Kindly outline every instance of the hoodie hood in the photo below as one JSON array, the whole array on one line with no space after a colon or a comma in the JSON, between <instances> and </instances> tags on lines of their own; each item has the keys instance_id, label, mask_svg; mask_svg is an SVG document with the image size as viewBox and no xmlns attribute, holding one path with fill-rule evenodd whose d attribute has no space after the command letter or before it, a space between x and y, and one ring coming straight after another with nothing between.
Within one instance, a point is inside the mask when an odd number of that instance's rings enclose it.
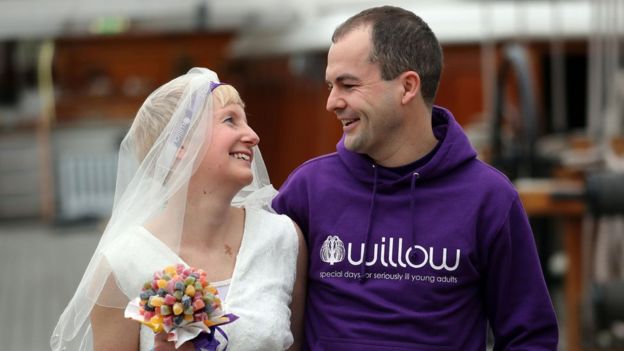
<instances>
[{"instance_id":1,"label":"hoodie hood","mask_svg":"<svg viewBox=\"0 0 624 351\"><path fill-rule=\"evenodd\" d=\"M355 178L367 184L373 184L375 180L375 167L377 174L377 186L386 187L412 181L412 172L418 172L418 183L452 172L455 168L472 159L476 158L476 153L462 129L449 110L434 105L432 112L432 125L434 134L439 143L438 149L429 161L405 175L400 175L383 167L375 165L374 161L369 156L347 150L344 145L344 135L337 145L337 152L340 159L346 166Z\"/></svg>"}]
</instances>

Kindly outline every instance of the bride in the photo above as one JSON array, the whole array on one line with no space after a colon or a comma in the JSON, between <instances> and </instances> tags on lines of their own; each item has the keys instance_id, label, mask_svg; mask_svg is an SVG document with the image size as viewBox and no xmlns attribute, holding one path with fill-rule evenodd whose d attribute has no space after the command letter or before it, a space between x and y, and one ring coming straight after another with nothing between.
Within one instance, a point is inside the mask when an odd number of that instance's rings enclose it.
<instances>
[{"instance_id":1,"label":"bride","mask_svg":"<svg viewBox=\"0 0 624 351\"><path fill-rule=\"evenodd\" d=\"M224 312L238 315L238 320L221 327L228 340L218 332L219 350L271 350L300 349L307 255L300 229L287 217L268 212L269 204L276 192L271 185L257 145L260 139L247 123L243 103L234 87L219 83L216 73L204 68L193 68L186 74L163 85L150 95L140 109L120 147L116 193L112 215L74 296L59 319L51 339L52 350L173 350L173 343L167 341L164 333L155 334L145 326L124 317L124 310L130 300L138 296L144 283L152 278L153 273L173 264L180 264L204 270L210 283L218 289ZM195 350L194 342L186 342L178 350Z\"/></svg>"}]
</instances>

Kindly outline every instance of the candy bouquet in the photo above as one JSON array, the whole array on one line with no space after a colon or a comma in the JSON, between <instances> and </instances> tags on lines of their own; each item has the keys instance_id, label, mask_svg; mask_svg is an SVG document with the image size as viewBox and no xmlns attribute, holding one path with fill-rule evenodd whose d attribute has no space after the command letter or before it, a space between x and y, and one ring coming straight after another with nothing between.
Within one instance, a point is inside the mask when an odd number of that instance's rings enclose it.
<instances>
[{"instance_id":1,"label":"candy bouquet","mask_svg":"<svg viewBox=\"0 0 624 351\"><path fill-rule=\"evenodd\" d=\"M215 350L219 343L214 336L215 331L219 331L227 338L222 330L218 326L232 322L238 318L232 314L224 314L221 308L221 302L216 288L209 284L206 278L206 273L200 269L189 268L179 264L175 266L168 266L162 271L155 272L152 279L145 283L139 296L131 301L125 309L125 317L136 320L149 327L156 333L163 331L169 333L168 340L175 342L176 349L187 340L193 340L197 349Z\"/></svg>"}]
</instances>

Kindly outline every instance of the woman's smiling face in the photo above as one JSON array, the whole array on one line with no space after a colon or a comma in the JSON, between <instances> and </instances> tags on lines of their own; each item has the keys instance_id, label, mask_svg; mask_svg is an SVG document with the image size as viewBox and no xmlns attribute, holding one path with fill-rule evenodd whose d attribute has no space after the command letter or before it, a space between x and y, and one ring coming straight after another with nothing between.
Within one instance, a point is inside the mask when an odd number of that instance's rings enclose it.
<instances>
[{"instance_id":1,"label":"woman's smiling face","mask_svg":"<svg viewBox=\"0 0 624 351\"><path fill-rule=\"evenodd\" d=\"M221 107L217 105L214 106L214 115L210 143L203 158L202 173L209 172L211 178L220 181L233 181L242 187L250 183L253 179L251 168L253 157L253 147L259 143L259 137L252 128L248 125L245 112L242 106L238 104L230 104Z\"/></svg>"}]
</instances>

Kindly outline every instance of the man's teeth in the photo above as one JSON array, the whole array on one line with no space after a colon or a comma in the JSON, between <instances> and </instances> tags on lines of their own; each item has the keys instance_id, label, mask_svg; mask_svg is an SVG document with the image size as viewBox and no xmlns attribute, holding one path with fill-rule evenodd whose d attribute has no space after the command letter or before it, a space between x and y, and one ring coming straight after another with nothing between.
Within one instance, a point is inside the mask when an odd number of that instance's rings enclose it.
<instances>
[{"instance_id":1,"label":"man's teeth","mask_svg":"<svg viewBox=\"0 0 624 351\"><path fill-rule=\"evenodd\" d=\"M343 125L343 126L347 126L356 121L358 120L356 119L350 119L348 120L343 120L341 121Z\"/></svg>"},{"instance_id":2,"label":"man's teeth","mask_svg":"<svg viewBox=\"0 0 624 351\"><path fill-rule=\"evenodd\" d=\"M235 158L244 160L248 161L250 160L250 156L246 154L242 153L234 153L231 155L235 157Z\"/></svg>"}]
</instances>

